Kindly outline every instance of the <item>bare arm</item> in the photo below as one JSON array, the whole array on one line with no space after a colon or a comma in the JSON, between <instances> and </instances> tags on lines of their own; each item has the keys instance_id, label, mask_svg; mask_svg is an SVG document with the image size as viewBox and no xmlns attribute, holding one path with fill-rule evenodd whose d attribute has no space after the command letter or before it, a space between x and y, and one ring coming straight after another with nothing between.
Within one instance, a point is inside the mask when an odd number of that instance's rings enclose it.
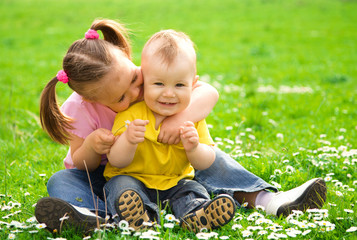
<instances>
[{"instance_id":1,"label":"bare arm","mask_svg":"<svg viewBox=\"0 0 357 240\"><path fill-rule=\"evenodd\" d=\"M180 130L181 140L185 149L187 157L190 162L194 168L198 170L202 170L206 169L211 166L215 159L215 152L211 146L205 144L199 143L199 137L196 128L192 122L187 121L184 125Z\"/></svg>"},{"instance_id":2,"label":"bare arm","mask_svg":"<svg viewBox=\"0 0 357 240\"><path fill-rule=\"evenodd\" d=\"M180 126L182 126L185 121L197 122L207 117L214 107L218 100L219 95L216 89L207 83L201 82L197 82L193 90L190 105L183 111L177 114L167 118L163 121L158 139L159 142L171 144L175 144L179 143L180 139L179 130Z\"/></svg>"},{"instance_id":3,"label":"bare arm","mask_svg":"<svg viewBox=\"0 0 357 240\"><path fill-rule=\"evenodd\" d=\"M70 143L72 160L75 167L81 170L85 170L85 164L87 165L88 171L92 171L96 169L100 165L101 161L101 155L109 153L109 151L114 142L115 138L112 133L107 129L101 128L94 131L90 134L84 139L72 134Z\"/></svg>"},{"instance_id":4,"label":"bare arm","mask_svg":"<svg viewBox=\"0 0 357 240\"><path fill-rule=\"evenodd\" d=\"M118 137L111 149L108 155L108 160L113 167L122 168L128 166L133 160L138 143L143 142L146 128L145 127L149 121L145 120L136 119L130 123L126 131Z\"/></svg>"}]
</instances>

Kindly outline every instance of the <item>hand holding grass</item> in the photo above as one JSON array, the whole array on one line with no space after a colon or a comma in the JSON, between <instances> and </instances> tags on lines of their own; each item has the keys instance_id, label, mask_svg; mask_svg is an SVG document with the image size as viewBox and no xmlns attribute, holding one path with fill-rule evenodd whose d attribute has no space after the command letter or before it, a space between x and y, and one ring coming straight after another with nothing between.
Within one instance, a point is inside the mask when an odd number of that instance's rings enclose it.
<instances>
[{"instance_id":1,"label":"hand holding grass","mask_svg":"<svg viewBox=\"0 0 357 240\"><path fill-rule=\"evenodd\" d=\"M118 135L115 142L110 150L109 154L107 154L109 162L113 167L122 168L126 167L133 161L135 153L137 146L137 144L144 141L144 139L146 128L145 126L149 123L149 120L136 119L131 122L126 122L126 124L118 129L120 129L126 126L127 130L119 136Z\"/></svg>"},{"instance_id":2,"label":"hand holding grass","mask_svg":"<svg viewBox=\"0 0 357 240\"><path fill-rule=\"evenodd\" d=\"M137 144L144 141L144 139L146 128L145 126L149 123L149 120L147 120L135 119L135 120L131 122L128 126L126 131L123 133L127 139L131 144Z\"/></svg>"},{"instance_id":3,"label":"hand holding grass","mask_svg":"<svg viewBox=\"0 0 357 240\"><path fill-rule=\"evenodd\" d=\"M109 153L110 149L114 143L115 141L115 137L111 132L110 130L102 128L99 128L91 133L85 140L94 151L99 154L105 154Z\"/></svg>"}]
</instances>

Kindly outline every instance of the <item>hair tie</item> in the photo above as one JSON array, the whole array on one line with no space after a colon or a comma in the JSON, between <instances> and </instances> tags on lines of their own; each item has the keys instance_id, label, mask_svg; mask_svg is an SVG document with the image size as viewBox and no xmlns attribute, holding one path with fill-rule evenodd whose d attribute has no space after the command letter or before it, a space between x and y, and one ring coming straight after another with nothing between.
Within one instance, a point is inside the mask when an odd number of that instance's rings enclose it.
<instances>
[{"instance_id":1,"label":"hair tie","mask_svg":"<svg viewBox=\"0 0 357 240\"><path fill-rule=\"evenodd\" d=\"M59 70L56 76L59 82L60 81L64 83L68 83L69 80L67 75L65 71L64 70L60 70L60 72Z\"/></svg>"},{"instance_id":2,"label":"hair tie","mask_svg":"<svg viewBox=\"0 0 357 240\"><path fill-rule=\"evenodd\" d=\"M85 38L88 39L98 39L99 37L99 35L96 30L90 29L85 33Z\"/></svg>"}]
</instances>

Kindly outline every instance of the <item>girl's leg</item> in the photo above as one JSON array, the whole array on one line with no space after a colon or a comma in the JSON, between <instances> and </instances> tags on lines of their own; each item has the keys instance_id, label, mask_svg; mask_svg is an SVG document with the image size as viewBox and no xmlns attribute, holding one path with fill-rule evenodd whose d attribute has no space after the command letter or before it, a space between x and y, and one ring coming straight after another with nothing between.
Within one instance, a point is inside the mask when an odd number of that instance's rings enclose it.
<instances>
[{"instance_id":1,"label":"girl's leg","mask_svg":"<svg viewBox=\"0 0 357 240\"><path fill-rule=\"evenodd\" d=\"M254 200L249 200L250 199L254 199L254 196L260 191L266 189L272 190L276 192L277 190L275 187L269 184L259 177L248 171L235 160L233 159L227 154L220 150L221 149L216 148L216 157L215 161L208 169L202 170L197 170L195 174L195 179L205 187L209 193L212 193L216 195L224 193L236 198L241 205L243 199L247 200L254 202Z\"/></svg>"},{"instance_id":2,"label":"girl's leg","mask_svg":"<svg viewBox=\"0 0 357 240\"><path fill-rule=\"evenodd\" d=\"M321 208L326 198L326 183L321 179L317 178L306 182L300 186L285 192L274 193L264 191L269 190L277 192L277 189L260 178L245 169L236 161L227 154L216 148L216 158L214 163L207 170L196 171L195 176L196 180L202 184L209 192L215 194L226 193L233 197L240 204L248 201L248 207L254 207L258 204L264 206L268 214L278 215L282 214L287 216L293 210L305 210L308 208Z\"/></svg>"},{"instance_id":3,"label":"girl's leg","mask_svg":"<svg viewBox=\"0 0 357 240\"><path fill-rule=\"evenodd\" d=\"M46 223L47 229L53 232L59 232L65 228L72 227L86 231L93 229L98 226L99 223L103 223L106 212L105 205L103 201L103 188L105 181L103 174L104 166L100 166L96 171L90 173L91 184L93 188L93 195L92 193L86 172L75 169L68 169L57 172L48 181L47 187L50 197L44 197L37 202L35 209L35 215L37 220L41 223ZM93 213L97 211L99 218ZM96 201L94 204L93 196ZM66 220L61 220L63 218Z\"/></svg>"},{"instance_id":4,"label":"girl's leg","mask_svg":"<svg viewBox=\"0 0 357 240\"><path fill-rule=\"evenodd\" d=\"M55 173L49 180L47 184L47 189L50 197L58 198L63 200L75 206L80 207L86 208L93 212L98 211L99 216L105 217L106 212L103 192L103 188L106 181L104 177L103 178L103 173L105 166L101 166L94 171L89 173L91 184L89 182L87 172L82 170L74 169L66 169ZM93 192L91 186L92 184Z\"/></svg>"}]
</instances>

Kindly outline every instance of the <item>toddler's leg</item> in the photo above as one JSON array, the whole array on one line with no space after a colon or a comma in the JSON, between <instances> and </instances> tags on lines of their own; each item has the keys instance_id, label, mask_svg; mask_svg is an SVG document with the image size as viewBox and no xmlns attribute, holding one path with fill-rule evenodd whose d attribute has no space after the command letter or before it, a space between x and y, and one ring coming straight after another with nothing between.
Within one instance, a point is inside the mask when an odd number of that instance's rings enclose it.
<instances>
[{"instance_id":1,"label":"toddler's leg","mask_svg":"<svg viewBox=\"0 0 357 240\"><path fill-rule=\"evenodd\" d=\"M222 194L211 200L210 199L208 194L202 185L195 181L183 179L178 184L178 185L169 190L172 196L168 196L171 208L176 217L181 220L181 226L186 229L196 232L203 228L210 230L218 228L228 223L234 216L236 208L234 201L229 195Z\"/></svg>"},{"instance_id":2,"label":"toddler's leg","mask_svg":"<svg viewBox=\"0 0 357 240\"><path fill-rule=\"evenodd\" d=\"M147 194L145 185L138 180L132 177L124 175L118 175L109 180L105 185L105 190L108 208L114 217L117 213L119 220L126 220L129 224L129 226L137 230L143 228L143 222L150 222L154 218L158 218L158 209L157 205L150 201Z\"/></svg>"},{"instance_id":3,"label":"toddler's leg","mask_svg":"<svg viewBox=\"0 0 357 240\"><path fill-rule=\"evenodd\" d=\"M233 218L235 214L236 206L233 199L229 195L221 194L213 199L206 202L203 206L196 210L184 216L181 220L181 224L182 228L190 230L198 233L201 229L206 228L207 230L211 230L219 228L225 225L230 222Z\"/></svg>"}]
</instances>

